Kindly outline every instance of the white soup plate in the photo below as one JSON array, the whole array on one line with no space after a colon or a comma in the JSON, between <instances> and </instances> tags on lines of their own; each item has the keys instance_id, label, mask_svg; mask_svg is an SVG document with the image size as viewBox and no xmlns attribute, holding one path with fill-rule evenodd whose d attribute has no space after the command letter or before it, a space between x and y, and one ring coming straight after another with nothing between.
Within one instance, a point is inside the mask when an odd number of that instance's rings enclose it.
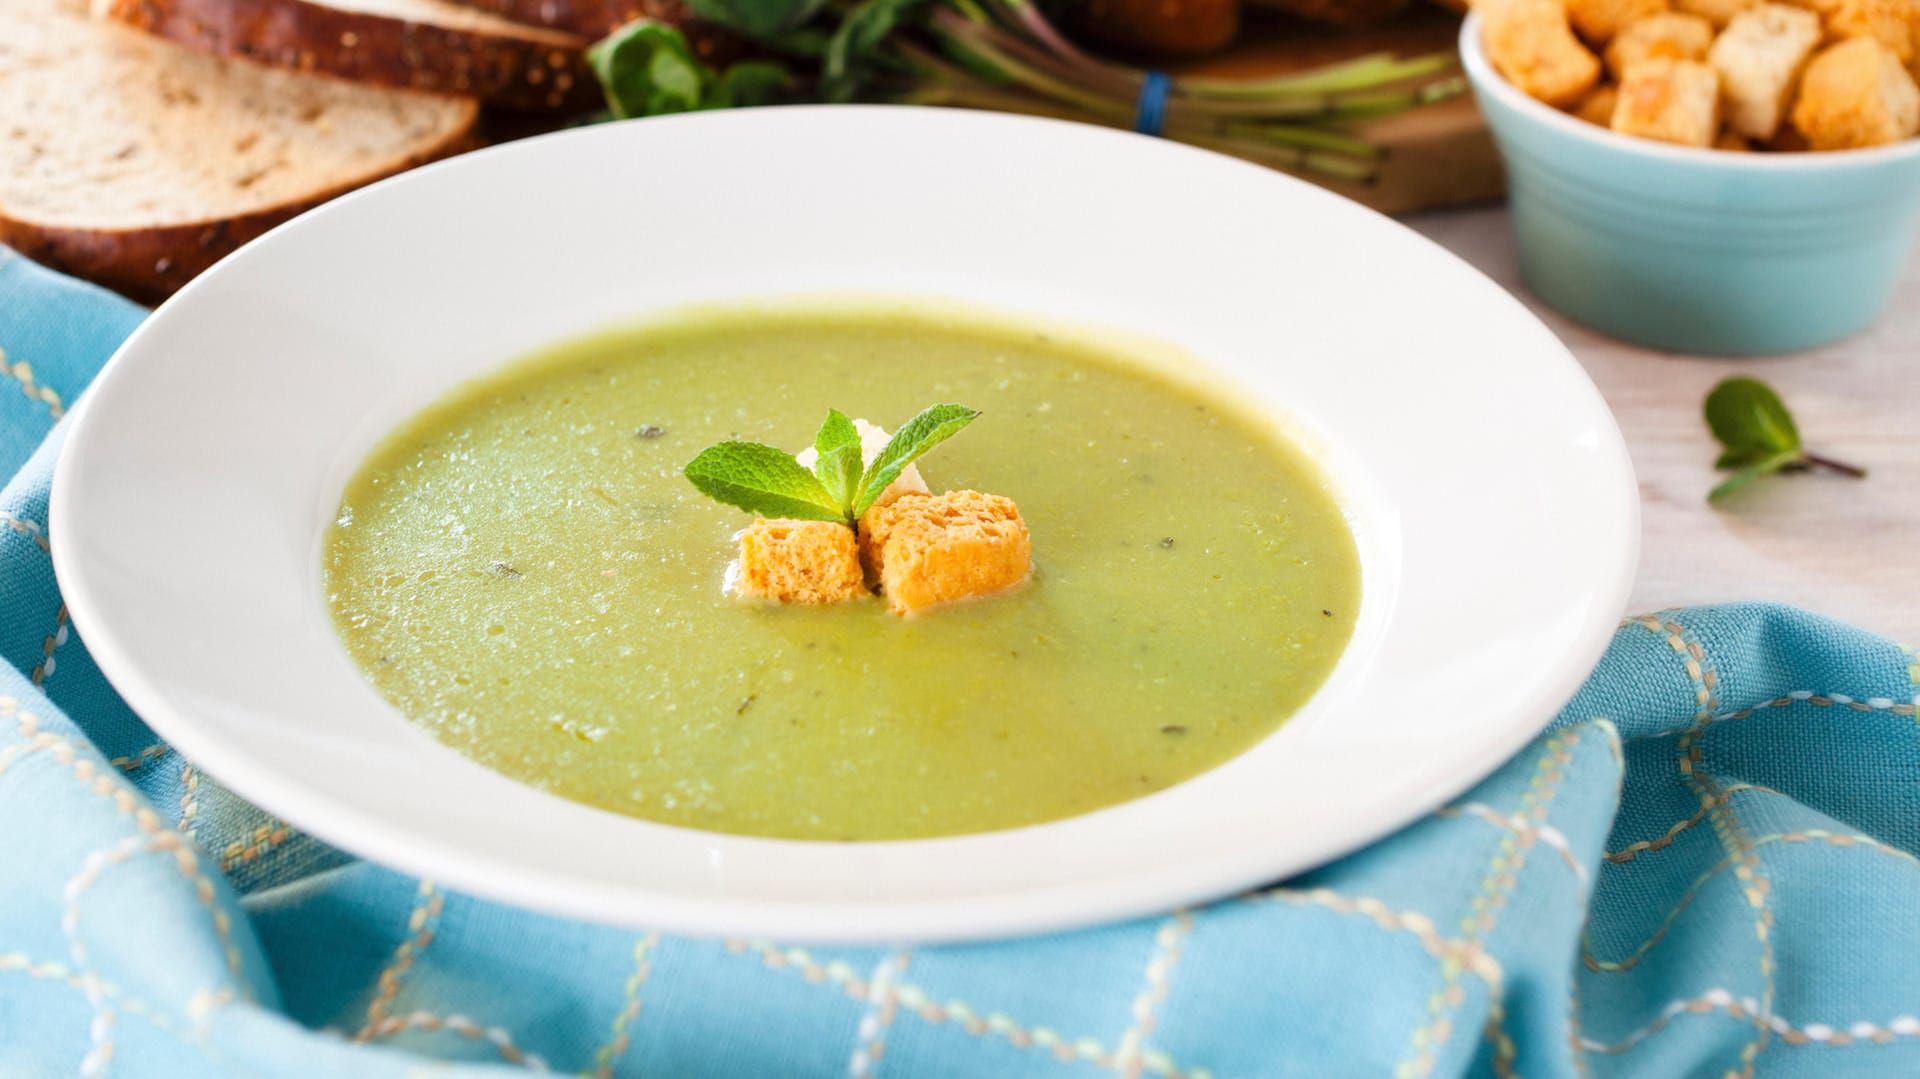
<instances>
[{"instance_id":1,"label":"white soup plate","mask_svg":"<svg viewBox=\"0 0 1920 1079\"><path fill-rule=\"evenodd\" d=\"M842 941L961 939L1028 933L1144 914L1262 884L1347 853L1451 799L1524 745L1569 698L1603 650L1625 604L1639 537L1635 481L1614 420L1572 356L1524 307L1456 258L1397 224L1307 184L1221 155L1091 126L958 111L834 106L707 113L578 129L473 153L378 184L298 218L228 258L167 303L128 340L86 396L55 479L50 533L67 604L97 662L135 710L189 759L260 807L344 849L467 892L565 915L680 932ZM1221 768L1140 800L1041 826L948 839L839 844L734 837L635 820L535 791L470 762L408 722L363 680L334 634L322 585L319 546L347 480L378 438L453 386L549 343L685 306L821 293L914 296L1170 341L1197 358L1205 377L1264 413L1318 459L1337 488L1361 547L1364 597L1353 642L1325 687L1278 732Z\"/></svg>"}]
</instances>

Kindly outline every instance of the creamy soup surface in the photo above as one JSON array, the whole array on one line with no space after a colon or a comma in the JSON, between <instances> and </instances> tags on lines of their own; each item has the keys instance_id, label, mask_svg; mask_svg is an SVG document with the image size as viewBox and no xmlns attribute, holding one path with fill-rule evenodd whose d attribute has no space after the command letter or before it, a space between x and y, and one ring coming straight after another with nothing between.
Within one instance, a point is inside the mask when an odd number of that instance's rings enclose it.
<instances>
[{"instance_id":1,"label":"creamy soup surface","mask_svg":"<svg viewBox=\"0 0 1920 1079\"><path fill-rule=\"evenodd\" d=\"M1224 762L1272 732L1325 680L1349 639L1360 599L1356 543L1319 470L1263 422L1118 353L1019 327L892 308L712 313L567 343L457 390L387 438L351 482L323 550L328 594L345 647L385 698L447 745L512 778L574 800L654 821L729 833L827 840L901 839L995 830L1071 816L1156 791ZM731 436L801 449L830 407L893 428L928 404L952 401L982 409L982 418L919 463L933 489L974 488L1013 497L1031 530L1035 573L1014 593L901 619L875 599L827 607L774 606L727 597L720 582L747 514L701 497L679 471L702 448Z\"/></svg>"}]
</instances>

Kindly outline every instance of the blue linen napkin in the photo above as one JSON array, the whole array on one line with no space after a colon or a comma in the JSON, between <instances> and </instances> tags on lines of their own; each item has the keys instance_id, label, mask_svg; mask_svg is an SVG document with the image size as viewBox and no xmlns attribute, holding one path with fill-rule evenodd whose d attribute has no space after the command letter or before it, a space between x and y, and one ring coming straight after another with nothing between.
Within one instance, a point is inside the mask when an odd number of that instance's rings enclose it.
<instances>
[{"instance_id":1,"label":"blue linen napkin","mask_svg":"<svg viewBox=\"0 0 1920 1079\"><path fill-rule=\"evenodd\" d=\"M1191 1079L1464 1076L1920 1076L1920 731L1914 716L1920 664L1909 649L1799 611L1757 604L1668 612L1626 620L1589 683L1535 743L1470 793L1367 850L1295 880L1201 909L1047 938L956 947L799 949L774 941L685 939L563 921L465 897L339 853L237 799L158 740L114 695L67 624L47 554L45 505L63 411L144 311L0 249L0 455L11 478L0 498L0 948L0 1076L468 1076L526 1069L600 1076L1147 1076Z\"/></svg>"}]
</instances>

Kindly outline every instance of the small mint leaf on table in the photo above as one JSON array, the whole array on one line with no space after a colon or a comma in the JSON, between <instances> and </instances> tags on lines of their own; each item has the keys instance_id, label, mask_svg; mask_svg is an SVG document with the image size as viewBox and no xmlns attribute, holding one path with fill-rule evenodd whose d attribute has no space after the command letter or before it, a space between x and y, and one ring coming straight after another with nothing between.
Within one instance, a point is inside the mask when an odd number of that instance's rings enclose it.
<instances>
[{"instance_id":1,"label":"small mint leaf on table","mask_svg":"<svg viewBox=\"0 0 1920 1079\"><path fill-rule=\"evenodd\" d=\"M1796 450L1767 456L1743 466L1731 476L1713 488L1708 495L1709 501L1718 501L1749 484L1760 477L1778 472L1800 460L1800 456Z\"/></svg>"},{"instance_id":2,"label":"small mint leaf on table","mask_svg":"<svg viewBox=\"0 0 1920 1079\"><path fill-rule=\"evenodd\" d=\"M1709 428L1730 454L1770 454L1800 451L1800 435L1791 415L1775 391L1765 383L1751 378L1737 377L1724 380L1712 390L1705 401L1705 415Z\"/></svg>"},{"instance_id":3,"label":"small mint leaf on table","mask_svg":"<svg viewBox=\"0 0 1920 1079\"><path fill-rule=\"evenodd\" d=\"M815 474L834 501L844 511L852 506L858 494L865 464L859 432L850 419L839 411L831 409L816 436L815 449L818 456L814 468Z\"/></svg>"},{"instance_id":4,"label":"small mint leaf on table","mask_svg":"<svg viewBox=\"0 0 1920 1079\"><path fill-rule=\"evenodd\" d=\"M798 464L793 455L777 448L751 442L727 441L705 449L684 467L683 472L696 488L713 499L765 517L847 522L845 511L816 476Z\"/></svg>"},{"instance_id":5,"label":"small mint leaf on table","mask_svg":"<svg viewBox=\"0 0 1920 1079\"><path fill-rule=\"evenodd\" d=\"M1735 473L1709 491L1709 501L1717 502L1764 476L1821 467L1857 478L1866 476L1864 469L1805 451L1795 420L1776 392L1764 382L1748 377L1734 377L1717 384L1705 400L1704 415L1709 429L1723 447L1714 468Z\"/></svg>"},{"instance_id":6,"label":"small mint leaf on table","mask_svg":"<svg viewBox=\"0 0 1920 1079\"><path fill-rule=\"evenodd\" d=\"M861 516L909 464L968 425L981 414L978 410L955 404L942 404L929 407L911 419L897 431L867 469L851 511L854 518Z\"/></svg>"}]
</instances>

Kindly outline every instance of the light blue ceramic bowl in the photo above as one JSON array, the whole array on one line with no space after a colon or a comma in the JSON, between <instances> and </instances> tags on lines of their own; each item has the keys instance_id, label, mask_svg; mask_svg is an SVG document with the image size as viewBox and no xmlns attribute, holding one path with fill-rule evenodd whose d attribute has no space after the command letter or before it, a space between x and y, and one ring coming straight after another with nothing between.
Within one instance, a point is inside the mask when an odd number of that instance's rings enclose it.
<instances>
[{"instance_id":1,"label":"light blue ceramic bowl","mask_svg":"<svg viewBox=\"0 0 1920 1079\"><path fill-rule=\"evenodd\" d=\"M1579 322L1619 338L1671 351L1724 355L1786 352L1834 341L1869 326L1885 310L1920 229L1920 139L1869 150L1821 153L1748 154L1681 147L1624 136L1574 118L1523 94L1494 72L1482 48L1479 19L1470 15L1462 27L1459 52L1506 166L1512 221L1524 280L1547 303Z\"/></svg>"}]
</instances>

